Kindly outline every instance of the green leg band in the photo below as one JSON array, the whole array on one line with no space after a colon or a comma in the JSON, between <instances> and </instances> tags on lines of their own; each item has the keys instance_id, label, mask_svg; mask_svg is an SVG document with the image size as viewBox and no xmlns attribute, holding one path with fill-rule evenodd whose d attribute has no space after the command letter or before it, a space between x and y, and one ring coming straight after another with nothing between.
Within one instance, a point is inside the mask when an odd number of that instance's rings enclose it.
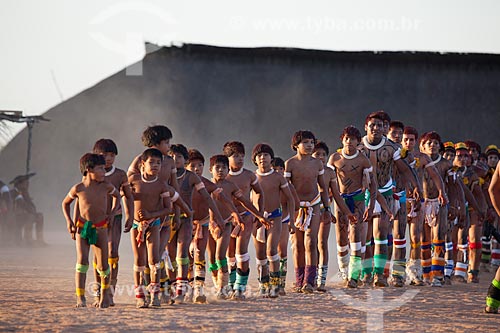
<instances>
[{"instance_id":1,"label":"green leg band","mask_svg":"<svg viewBox=\"0 0 500 333\"><path fill-rule=\"evenodd\" d=\"M384 272L384 268L387 261L387 255L385 254L375 254L374 257L374 273L377 274L383 274Z\"/></svg>"},{"instance_id":2,"label":"green leg band","mask_svg":"<svg viewBox=\"0 0 500 333\"><path fill-rule=\"evenodd\" d=\"M218 270L218 265L215 263L211 263L209 266L209 271L212 272Z\"/></svg>"},{"instance_id":3,"label":"green leg band","mask_svg":"<svg viewBox=\"0 0 500 333\"><path fill-rule=\"evenodd\" d=\"M487 297L486 300L486 305L494 309L498 309L500 306L500 301L490 297Z\"/></svg>"},{"instance_id":4,"label":"green leg band","mask_svg":"<svg viewBox=\"0 0 500 333\"><path fill-rule=\"evenodd\" d=\"M234 269L230 271L229 276L229 286L231 286L232 287L235 283L237 279L237 274L236 269Z\"/></svg>"},{"instance_id":5,"label":"green leg band","mask_svg":"<svg viewBox=\"0 0 500 333\"><path fill-rule=\"evenodd\" d=\"M105 278L109 276L110 272L110 268L108 265L108 268L104 271L102 271L98 269L96 269L98 273L101 278Z\"/></svg>"},{"instance_id":6,"label":"green leg band","mask_svg":"<svg viewBox=\"0 0 500 333\"><path fill-rule=\"evenodd\" d=\"M240 290L241 291L245 291L247 283L248 283L249 271L245 272L240 271L238 268L237 273L235 269L235 273L236 277L235 280L234 289Z\"/></svg>"},{"instance_id":7,"label":"green leg band","mask_svg":"<svg viewBox=\"0 0 500 333\"><path fill-rule=\"evenodd\" d=\"M361 257L356 256L352 255L350 258L350 265L349 267L350 279L357 280L359 279L361 273L362 267L362 261Z\"/></svg>"},{"instance_id":8,"label":"green leg band","mask_svg":"<svg viewBox=\"0 0 500 333\"><path fill-rule=\"evenodd\" d=\"M216 260L217 268L220 269L224 266L227 266L227 258L225 258L221 260Z\"/></svg>"},{"instance_id":9,"label":"green leg band","mask_svg":"<svg viewBox=\"0 0 500 333\"><path fill-rule=\"evenodd\" d=\"M178 266L187 265L191 262L190 261L188 257L184 257L184 258L177 257L176 260L176 262Z\"/></svg>"},{"instance_id":10,"label":"green leg band","mask_svg":"<svg viewBox=\"0 0 500 333\"><path fill-rule=\"evenodd\" d=\"M362 275L368 275L372 273L373 269L373 258L370 258L363 260L362 263L363 268L362 269Z\"/></svg>"},{"instance_id":11,"label":"green leg band","mask_svg":"<svg viewBox=\"0 0 500 333\"><path fill-rule=\"evenodd\" d=\"M89 268L89 265L77 264L79 263L77 263L75 268L76 272L82 273L86 274Z\"/></svg>"}]
</instances>

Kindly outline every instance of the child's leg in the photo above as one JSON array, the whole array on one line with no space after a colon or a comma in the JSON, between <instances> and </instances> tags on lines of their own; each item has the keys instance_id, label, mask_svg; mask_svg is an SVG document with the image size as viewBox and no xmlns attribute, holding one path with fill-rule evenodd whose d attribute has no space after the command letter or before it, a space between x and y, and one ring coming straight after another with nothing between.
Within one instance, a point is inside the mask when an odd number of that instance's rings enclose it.
<instances>
[{"instance_id":1,"label":"child's leg","mask_svg":"<svg viewBox=\"0 0 500 333\"><path fill-rule=\"evenodd\" d=\"M388 249L388 241L387 237L388 235L390 222L389 217L385 211L380 214L380 218L375 218L373 226L373 233L375 245L373 259L374 257L374 285L379 287L383 287L387 286L387 281L383 274L384 272L385 265L387 261ZM392 207L392 198L386 197L389 207Z\"/></svg>"},{"instance_id":2,"label":"child's leg","mask_svg":"<svg viewBox=\"0 0 500 333\"><path fill-rule=\"evenodd\" d=\"M296 280L295 285L296 291L301 291L304 284L305 266L306 266L305 259L305 250L304 243L305 233L297 229L294 235L293 233L291 240L292 240L292 250L295 269L295 274Z\"/></svg>"},{"instance_id":3,"label":"child's leg","mask_svg":"<svg viewBox=\"0 0 500 333\"><path fill-rule=\"evenodd\" d=\"M101 279L97 269L98 258L94 250L92 253L92 259L93 257L92 264L93 272L94 276L94 280L95 282L92 289L94 293L93 296L94 298L92 306L97 307L98 307L101 299Z\"/></svg>"},{"instance_id":4,"label":"child's leg","mask_svg":"<svg viewBox=\"0 0 500 333\"><path fill-rule=\"evenodd\" d=\"M446 206L440 206L437 218L438 224L432 228L432 243L433 253L431 269L431 274L433 286L442 286L444 281L445 251L445 237L447 226L447 220L448 210Z\"/></svg>"},{"instance_id":5,"label":"child's leg","mask_svg":"<svg viewBox=\"0 0 500 333\"><path fill-rule=\"evenodd\" d=\"M216 241L217 245L215 257L218 271L218 298L224 299L228 297L227 289L229 280L229 275L226 255L228 250L229 243L231 238L230 236L231 232L231 224L226 224L222 232L220 237Z\"/></svg>"},{"instance_id":6,"label":"child's leg","mask_svg":"<svg viewBox=\"0 0 500 333\"><path fill-rule=\"evenodd\" d=\"M201 226L203 238L195 238L194 261L194 290L193 301L196 303L206 303L206 297L203 290L205 284L206 268L205 252L206 250L209 237L208 225Z\"/></svg>"},{"instance_id":7,"label":"child's leg","mask_svg":"<svg viewBox=\"0 0 500 333\"><path fill-rule=\"evenodd\" d=\"M160 275L160 287L161 299L162 303L166 304L170 304L170 294L171 290L170 285L170 280L167 271L172 267L172 263L169 256L168 245L168 241L170 237L170 224L165 225L165 222L160 228L160 238L159 253L161 262ZM169 264L167 268L165 264L165 261Z\"/></svg>"},{"instance_id":8,"label":"child's leg","mask_svg":"<svg viewBox=\"0 0 500 333\"><path fill-rule=\"evenodd\" d=\"M269 274L269 263L266 254L266 243L263 243L257 240L256 236L257 230L257 225L255 225L253 233L254 235L253 240L255 248L256 258L256 268L259 285L259 297L268 297L268 292L270 279Z\"/></svg>"},{"instance_id":9,"label":"child's leg","mask_svg":"<svg viewBox=\"0 0 500 333\"><path fill-rule=\"evenodd\" d=\"M237 244L237 240L238 239L230 237L232 238L230 239L226 256L227 257L229 273L229 280L228 284L231 289L233 289L236 278L236 270L237 266L235 253L236 253ZM242 216L242 220L245 221L245 220L248 216L247 214L246 216ZM231 225L228 227L232 230L235 226Z\"/></svg>"},{"instance_id":10,"label":"child's leg","mask_svg":"<svg viewBox=\"0 0 500 333\"><path fill-rule=\"evenodd\" d=\"M453 249L452 234L452 230L451 223L453 222L448 220L447 226L445 234L445 255L444 260L445 258L444 277L444 284L449 285L451 285L451 276L453 269L454 265L453 256Z\"/></svg>"},{"instance_id":11,"label":"child's leg","mask_svg":"<svg viewBox=\"0 0 500 333\"><path fill-rule=\"evenodd\" d=\"M431 276L431 262L432 264L431 255L431 229L425 221L423 224L423 228L421 236L421 262L423 273L423 279L425 283L429 284Z\"/></svg>"},{"instance_id":12,"label":"child's leg","mask_svg":"<svg viewBox=\"0 0 500 333\"><path fill-rule=\"evenodd\" d=\"M122 230L122 214L115 216L114 221L110 225L108 231L108 246L109 252L108 263L110 267L110 279L111 297L111 301L110 305L114 306L113 298L117 282L118 270L119 253L118 253Z\"/></svg>"},{"instance_id":13,"label":"child's leg","mask_svg":"<svg viewBox=\"0 0 500 333\"><path fill-rule=\"evenodd\" d=\"M329 250L328 249L328 240L330 232L331 222L329 221L321 221L319 228L318 243L318 253L319 251L318 266L317 289L319 291L326 291L325 286L328 273Z\"/></svg>"},{"instance_id":14,"label":"child's leg","mask_svg":"<svg viewBox=\"0 0 500 333\"><path fill-rule=\"evenodd\" d=\"M406 271L410 281L410 285L423 286L422 275L421 252L422 252L421 245L422 232L423 224L423 216L419 210L416 216L408 220L409 221L410 243L410 256L407 267Z\"/></svg>"},{"instance_id":15,"label":"child's leg","mask_svg":"<svg viewBox=\"0 0 500 333\"><path fill-rule=\"evenodd\" d=\"M350 288L357 288L359 280L361 276L362 267L363 245L363 241L366 240L367 222L363 222L363 219L362 219L365 208L364 202L355 202L355 213L357 217L358 221L356 224L350 225L349 232L349 239L351 252L349 266L349 278L347 286Z\"/></svg>"},{"instance_id":16,"label":"child's leg","mask_svg":"<svg viewBox=\"0 0 500 333\"><path fill-rule=\"evenodd\" d=\"M278 290L280 283L280 257L278 253L278 245L280 241L282 224L281 221L281 216L273 220L273 224L271 228L268 232L267 241L267 250L266 252L269 263L270 277L270 287L269 296L272 298L278 297Z\"/></svg>"},{"instance_id":17,"label":"child's leg","mask_svg":"<svg viewBox=\"0 0 500 333\"><path fill-rule=\"evenodd\" d=\"M154 226L149 226L146 236L146 241L148 256L148 264L150 271L150 278L149 291L152 296L151 299L151 306L160 307L160 291L159 278L160 268L159 243L159 233L160 225Z\"/></svg>"},{"instance_id":18,"label":"child's leg","mask_svg":"<svg viewBox=\"0 0 500 333\"><path fill-rule=\"evenodd\" d=\"M76 233L76 242L75 240L77 255L77 259L75 276L75 280L77 301L76 307L86 307L85 290L85 286L86 274L88 270L89 266L89 262L88 258L90 246L86 240L81 238L79 233Z\"/></svg>"},{"instance_id":19,"label":"child's leg","mask_svg":"<svg viewBox=\"0 0 500 333\"><path fill-rule=\"evenodd\" d=\"M177 239L178 233L176 230L175 234L170 236L170 239L167 245L168 251L169 256L173 267L173 270L169 270L167 271L168 277L171 282L174 286L175 288L175 282L177 278L178 270L178 265L176 260L177 250Z\"/></svg>"},{"instance_id":20,"label":"child's leg","mask_svg":"<svg viewBox=\"0 0 500 333\"><path fill-rule=\"evenodd\" d=\"M339 274L343 281L347 281L348 277L349 254L348 233L348 221L346 217L338 211L337 218L338 216L337 222L335 226L336 230L337 250L337 257L339 269Z\"/></svg>"},{"instance_id":21,"label":"child's leg","mask_svg":"<svg viewBox=\"0 0 500 333\"><path fill-rule=\"evenodd\" d=\"M480 224L478 212L472 211L470 214L469 242L470 255L468 277L468 282L473 283L479 283L479 267L480 263L481 253L482 243L481 245L482 225Z\"/></svg>"},{"instance_id":22,"label":"child's leg","mask_svg":"<svg viewBox=\"0 0 500 333\"><path fill-rule=\"evenodd\" d=\"M372 274L373 268L373 256L374 248L373 229L374 221L380 218L380 214L376 214L369 220L366 226L367 229L366 234L365 247L362 246L362 253L364 251L364 255L362 254L363 258L362 263L362 273L361 278L364 284L367 285L371 284L373 276Z\"/></svg>"},{"instance_id":23,"label":"child's leg","mask_svg":"<svg viewBox=\"0 0 500 333\"><path fill-rule=\"evenodd\" d=\"M458 228L457 239L458 237L458 242L457 246L458 250L455 268L454 280L465 283L467 278L467 272L469 259L468 256L468 246L469 248L468 239L468 225L464 228Z\"/></svg>"},{"instance_id":24,"label":"child's leg","mask_svg":"<svg viewBox=\"0 0 500 333\"><path fill-rule=\"evenodd\" d=\"M280 257L280 289L279 291L280 295L285 295L286 278L287 272L287 260L288 242L289 236L288 223L282 223L282 225L280 237L280 241L278 247L278 253Z\"/></svg>"},{"instance_id":25,"label":"child's leg","mask_svg":"<svg viewBox=\"0 0 500 333\"><path fill-rule=\"evenodd\" d=\"M500 306L500 267L498 267L495 276L488 290L486 301L486 305L485 312L490 313L498 313L498 309Z\"/></svg>"},{"instance_id":26,"label":"child's leg","mask_svg":"<svg viewBox=\"0 0 500 333\"><path fill-rule=\"evenodd\" d=\"M393 259L394 257L392 273L393 281L393 286L400 287L404 286L406 267L406 229L407 223L406 210L406 202L400 202L401 207L397 213L397 219L394 220L393 228L392 232L393 236Z\"/></svg>"},{"instance_id":27,"label":"child's leg","mask_svg":"<svg viewBox=\"0 0 500 333\"><path fill-rule=\"evenodd\" d=\"M239 234L236 239L236 250L235 255L237 264L235 281L232 289L238 290L240 295L245 292L249 274L250 270L249 266L250 256L248 252L248 248L251 236L252 236L252 230L254 226L253 222L254 218L251 214L242 218L244 225L244 230L241 230ZM231 271L230 274L234 274ZM230 281L231 283L231 276Z\"/></svg>"},{"instance_id":28,"label":"child's leg","mask_svg":"<svg viewBox=\"0 0 500 333\"><path fill-rule=\"evenodd\" d=\"M209 269L208 269L211 275L214 289L217 289L218 285L218 270L216 260L216 251L217 245L216 241L209 232L208 239L207 250L207 254L209 261Z\"/></svg>"},{"instance_id":29,"label":"child's leg","mask_svg":"<svg viewBox=\"0 0 500 333\"><path fill-rule=\"evenodd\" d=\"M110 268L108 262L108 230L99 228L97 231L97 242L93 248L95 254L97 258L97 272L99 273L101 284L101 299L97 307L104 308L109 307L111 294L110 285Z\"/></svg>"},{"instance_id":30,"label":"child's leg","mask_svg":"<svg viewBox=\"0 0 500 333\"><path fill-rule=\"evenodd\" d=\"M317 245L318 247L318 235L320 220L320 206L316 205L313 209L313 214L308 230L306 230L304 240L305 253L306 253L305 259L306 263L305 272L304 276L305 284L302 288L303 292L310 293L314 291L313 286L315 283L317 276L318 254Z\"/></svg>"},{"instance_id":31,"label":"child's leg","mask_svg":"<svg viewBox=\"0 0 500 333\"><path fill-rule=\"evenodd\" d=\"M131 229L130 233L131 241L132 248L134 256L134 262L133 273L135 289L136 306L142 308L149 306L146 300L146 292L143 279L144 274L146 266L147 259L147 250L145 245L143 243L139 248L136 239L138 233L136 229Z\"/></svg>"},{"instance_id":32,"label":"child's leg","mask_svg":"<svg viewBox=\"0 0 500 333\"><path fill-rule=\"evenodd\" d=\"M181 218L181 225L177 233L177 244L176 261L178 269L176 281L176 302L182 302L187 292L188 285L189 257L189 248L192 240L192 236L193 224L191 219L185 219Z\"/></svg>"}]
</instances>

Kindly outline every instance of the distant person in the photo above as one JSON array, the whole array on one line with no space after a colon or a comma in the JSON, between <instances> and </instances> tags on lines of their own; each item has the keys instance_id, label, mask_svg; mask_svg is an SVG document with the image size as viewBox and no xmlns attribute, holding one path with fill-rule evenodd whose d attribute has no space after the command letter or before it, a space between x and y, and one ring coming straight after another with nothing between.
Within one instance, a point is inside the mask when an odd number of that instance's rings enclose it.
<instances>
[{"instance_id":1,"label":"distant person","mask_svg":"<svg viewBox=\"0 0 500 333\"><path fill-rule=\"evenodd\" d=\"M130 185L125 171L114 166L115 157L118 155L118 150L116 145L112 139L99 139L94 145L93 152L103 156L105 160L105 180L111 183L116 189L120 191L121 195L125 198L124 203L126 223L125 224L125 232L129 232L132 226L133 220L133 214L134 204ZM114 306L113 298L117 282L118 270L119 253L118 253L122 230L122 209L121 207L115 216L113 221L109 221L110 223L108 230L108 247L109 253L108 262L110 266L111 301L110 305ZM100 286L100 278L97 270L93 270L96 280L96 287ZM108 212L111 212L111 200L108 200ZM99 288L95 296L97 301L100 297Z\"/></svg>"},{"instance_id":2,"label":"distant person","mask_svg":"<svg viewBox=\"0 0 500 333\"><path fill-rule=\"evenodd\" d=\"M326 292L326 282L328 274L329 251L328 246L328 240L330 232L331 223L336 223L336 235L342 234L343 237L337 237L337 256L339 267L339 272L346 281L348 280L349 253L348 238L348 228L349 222L355 223L356 218L344 201L341 196L335 170L327 165L327 161L329 154L329 149L326 143L318 140L313 151L313 157L321 161L325 169L324 178L325 183L328 193L330 205L335 201L337 209L340 213L346 217L344 221L336 221L333 215L330 220L320 220L318 236L318 274L316 284L318 292ZM321 205L321 213L325 210ZM343 245L340 245L341 238Z\"/></svg>"},{"instance_id":3,"label":"distant person","mask_svg":"<svg viewBox=\"0 0 500 333\"><path fill-rule=\"evenodd\" d=\"M324 168L323 163L312 156L316 142L316 138L312 132L305 130L301 130L294 133L291 146L294 151L296 151L296 155L287 160L285 164L285 178L290 181L294 185L300 200L299 211L295 223L297 230L294 236L293 248L296 278L296 292L313 293L317 277L318 255L318 235L320 224L320 220L325 221L331 220L327 185L324 180ZM320 214L320 204L323 203L324 211Z\"/></svg>"},{"instance_id":4,"label":"distant person","mask_svg":"<svg viewBox=\"0 0 500 333\"><path fill-rule=\"evenodd\" d=\"M218 299L227 299L229 296L228 289L231 289L229 285L229 277L228 264L226 255L229 244L233 223L240 227L243 232L247 232L244 228L248 228L241 216L227 207L225 202L223 202L212 194L215 201L224 221L223 225L218 224L211 211L209 229L212 237L209 241L208 253L210 257L215 259L216 267L211 267L212 274L217 273L216 286L216 295ZM269 228L270 224L244 195L242 190L232 182L226 178L229 172L229 159L224 155L215 155L210 158L210 171L212 175L212 180L218 187L222 188L224 193L243 207L253 215L258 218L258 221ZM237 272L238 277L235 282L236 290L244 290L248 279L248 271L244 271L240 268ZM248 253L240 253L241 262L245 262L249 261L249 257ZM242 299L244 294L238 292L236 297Z\"/></svg>"},{"instance_id":5,"label":"distant person","mask_svg":"<svg viewBox=\"0 0 500 333\"><path fill-rule=\"evenodd\" d=\"M488 290L486 302L485 313L498 313L498 309L500 306L500 266L496 272L495 276ZM492 204L498 215L500 215L500 164L498 164L492 178L489 189L489 193L491 200Z\"/></svg>"},{"instance_id":6,"label":"distant person","mask_svg":"<svg viewBox=\"0 0 500 333\"><path fill-rule=\"evenodd\" d=\"M136 308L144 308L149 306L160 307L160 286L159 282L161 265L160 260L160 228L162 219L172 211L171 204L171 196L175 194L169 192L168 185L163 181L159 177L163 157L162 152L154 148L149 148L144 151L140 159L140 174L133 174L129 176L129 180L134 199L134 221L131 232L131 242L134 255L134 277L136 304ZM146 267L146 260L149 267L150 275L150 282L148 286L149 292L152 296L150 302L147 301L143 275ZM186 213L190 216L190 210Z\"/></svg>"},{"instance_id":7,"label":"distant person","mask_svg":"<svg viewBox=\"0 0 500 333\"><path fill-rule=\"evenodd\" d=\"M238 210L245 227L240 230L236 226L232 233L230 241L227 255L230 274L229 277L229 285L232 289L236 285L236 280L243 281L248 277L250 269L249 264L248 248L252 232L254 218L250 212L238 201L233 200L235 205ZM253 191L252 197L257 198L254 202L262 215L264 211L264 198L262 190L254 173L244 167L245 148L242 142L235 141L225 142L223 149L223 154L228 157L229 163L229 171L227 177L228 180L236 185L242 192L245 199L250 200L250 193ZM267 266L267 259L261 262L257 261L257 270L261 272L263 266ZM262 287L263 285L267 286L268 281L259 281L260 294L265 294L266 292ZM245 289L246 285L239 284L240 289ZM240 258L239 262L236 258Z\"/></svg>"},{"instance_id":8,"label":"distant person","mask_svg":"<svg viewBox=\"0 0 500 333\"><path fill-rule=\"evenodd\" d=\"M193 303L206 303L207 298L204 291L206 271L206 265L205 254L208 242L210 237L208 228L210 221L210 217L209 213L210 207L209 202L205 199L203 194L199 191L193 191L192 206L194 212L193 219L194 230L193 232L194 236L192 242L193 250L194 272L193 299ZM226 202L226 206L230 207L233 214L239 214L232 201L223 193L222 189L218 187L213 183L202 175L205 161L204 157L197 149L190 149L188 152L187 169L197 175L203 183L207 192L213 195L222 201ZM212 257L210 267L213 268L216 266L214 257Z\"/></svg>"},{"instance_id":9,"label":"distant person","mask_svg":"<svg viewBox=\"0 0 500 333\"><path fill-rule=\"evenodd\" d=\"M358 129L353 126L347 126L343 131L340 137L343 147L340 152L336 152L329 157L328 165L335 168L339 189L344 200L349 209L347 214L339 209L338 214L337 224L342 224L346 230L345 248L347 253L348 245L349 240L351 252L350 260L348 263L348 275L345 283L345 287L352 288L357 288L361 273L363 256L366 249L365 243L368 226L368 222L372 216L375 204L375 200L370 200L369 205L365 205L365 190L369 191L371 197L377 196L377 184L373 172L373 167L369 159L358 151L357 148L361 140L361 135ZM340 233L336 233L338 239Z\"/></svg>"},{"instance_id":10,"label":"distant person","mask_svg":"<svg viewBox=\"0 0 500 333\"><path fill-rule=\"evenodd\" d=\"M103 308L109 307L111 298L110 285L110 269L108 263L108 220L114 218L118 208L116 204L120 197L119 193L113 185L105 181L105 160L101 155L86 153L80 160L80 167L83 177L82 181L72 187L62 202L62 208L67 224L68 231L76 242L77 260L75 278L77 302L76 307L86 307L85 288L86 274L89 267L89 252L91 245L97 256L97 261L96 265L101 279L101 298L98 307ZM70 215L70 205L78 197L79 220L73 221ZM110 194L116 199L111 211L108 215L108 201Z\"/></svg>"},{"instance_id":11,"label":"distant person","mask_svg":"<svg viewBox=\"0 0 500 333\"><path fill-rule=\"evenodd\" d=\"M280 240L278 247L278 253L280 256L280 278L279 295L282 296L286 295L285 289L286 285L288 244L289 236L294 234L296 232L296 228L294 224L295 220L293 217L295 216L295 211L292 211L288 208L287 199L283 193L280 196L282 211L282 224ZM285 168L285 164L284 160L278 157L275 157L272 162L273 167L275 171L283 176ZM288 182L290 190L294 198L294 209L297 210L300 204L300 201L293 185L289 182Z\"/></svg>"},{"instance_id":12,"label":"distant person","mask_svg":"<svg viewBox=\"0 0 500 333\"><path fill-rule=\"evenodd\" d=\"M256 173L259 184L264 193L264 207L267 218L273 221L272 225L268 230L263 226L254 226L254 243L256 250L256 260L261 261L267 259L270 265L262 266L263 270L260 272L262 281L266 275L269 280L269 286L266 297L275 298L279 296L280 278L280 257L278 253L278 247L281 236L282 220L281 193L287 198L287 205L293 221L295 214L295 208L294 197L290 191L288 182L283 176L275 171L271 163L274 158L274 153L272 149L268 144L260 143L253 148L252 155L252 159L254 163L258 168Z\"/></svg>"},{"instance_id":13,"label":"distant person","mask_svg":"<svg viewBox=\"0 0 500 333\"><path fill-rule=\"evenodd\" d=\"M206 202L214 217L218 224L223 224L223 220L217 207L201 179L193 172L185 168L189 157L188 149L183 144L176 144L171 146L170 156L174 159L177 171L177 181L179 184L181 197L191 209L194 191L202 196L198 199ZM181 225L169 243L169 252L172 258L175 254L175 260L177 264L176 295L174 301L177 303L183 303L185 299L189 301L192 294L188 292L188 270L190 262L189 255L189 250L193 236L193 223L191 217L187 216L181 218Z\"/></svg>"},{"instance_id":14,"label":"distant person","mask_svg":"<svg viewBox=\"0 0 500 333\"><path fill-rule=\"evenodd\" d=\"M44 220L42 213L38 212L29 194L29 179L35 175L35 173L29 173L31 174L17 176L11 182L15 188L11 191L11 196L13 199L13 208L15 223L17 237L21 237L22 242L26 245L45 246L46 244L44 240L43 231ZM35 225L35 229L36 239L33 238L33 225Z\"/></svg>"}]
</instances>

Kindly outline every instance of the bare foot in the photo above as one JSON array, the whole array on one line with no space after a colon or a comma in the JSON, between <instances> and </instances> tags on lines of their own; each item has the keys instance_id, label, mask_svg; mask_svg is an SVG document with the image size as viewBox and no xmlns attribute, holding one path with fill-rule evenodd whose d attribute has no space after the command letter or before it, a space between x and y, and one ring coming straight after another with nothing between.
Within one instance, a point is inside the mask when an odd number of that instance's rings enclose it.
<instances>
[{"instance_id":1,"label":"bare foot","mask_svg":"<svg viewBox=\"0 0 500 333\"><path fill-rule=\"evenodd\" d=\"M86 307L86 300L84 296L77 296L77 301L76 308L79 308Z\"/></svg>"},{"instance_id":2,"label":"bare foot","mask_svg":"<svg viewBox=\"0 0 500 333\"><path fill-rule=\"evenodd\" d=\"M147 303L145 298L137 298L136 301L136 308L146 308L148 307L148 303Z\"/></svg>"},{"instance_id":3,"label":"bare foot","mask_svg":"<svg viewBox=\"0 0 500 333\"><path fill-rule=\"evenodd\" d=\"M153 296L151 300L150 306L153 307L160 307L161 301L160 303L160 298L158 293L154 293L156 294L153 294Z\"/></svg>"},{"instance_id":4,"label":"bare foot","mask_svg":"<svg viewBox=\"0 0 500 333\"><path fill-rule=\"evenodd\" d=\"M100 308L108 308L110 305L110 300L111 296L110 293L110 289L108 288L109 289L104 289L102 293L101 294L101 299L98 306Z\"/></svg>"}]
</instances>

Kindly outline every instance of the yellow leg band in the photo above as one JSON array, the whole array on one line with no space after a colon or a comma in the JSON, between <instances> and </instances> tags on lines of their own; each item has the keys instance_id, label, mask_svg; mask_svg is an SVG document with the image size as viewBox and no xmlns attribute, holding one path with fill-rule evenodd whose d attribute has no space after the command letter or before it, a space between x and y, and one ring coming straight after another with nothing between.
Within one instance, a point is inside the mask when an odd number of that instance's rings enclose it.
<instances>
[{"instance_id":1,"label":"yellow leg band","mask_svg":"<svg viewBox=\"0 0 500 333\"><path fill-rule=\"evenodd\" d=\"M118 268L117 267L118 261L119 261L119 257L115 257L115 258L110 257L109 259L108 257L108 264L114 269Z\"/></svg>"},{"instance_id":2,"label":"yellow leg band","mask_svg":"<svg viewBox=\"0 0 500 333\"><path fill-rule=\"evenodd\" d=\"M76 288L76 295L79 296L84 296L85 294L85 289L81 288Z\"/></svg>"},{"instance_id":3,"label":"yellow leg band","mask_svg":"<svg viewBox=\"0 0 500 333\"><path fill-rule=\"evenodd\" d=\"M160 269L164 269L165 267L165 263L162 259L160 262Z\"/></svg>"},{"instance_id":4,"label":"yellow leg band","mask_svg":"<svg viewBox=\"0 0 500 333\"><path fill-rule=\"evenodd\" d=\"M109 289L110 285L111 284L101 284L101 290L108 289Z\"/></svg>"},{"instance_id":5,"label":"yellow leg band","mask_svg":"<svg viewBox=\"0 0 500 333\"><path fill-rule=\"evenodd\" d=\"M144 269L144 273L148 275L150 274L150 269L151 268L147 267Z\"/></svg>"},{"instance_id":6,"label":"yellow leg band","mask_svg":"<svg viewBox=\"0 0 500 333\"><path fill-rule=\"evenodd\" d=\"M94 260L92 263L93 264L93 268L96 269L97 268L97 264Z\"/></svg>"}]
</instances>

